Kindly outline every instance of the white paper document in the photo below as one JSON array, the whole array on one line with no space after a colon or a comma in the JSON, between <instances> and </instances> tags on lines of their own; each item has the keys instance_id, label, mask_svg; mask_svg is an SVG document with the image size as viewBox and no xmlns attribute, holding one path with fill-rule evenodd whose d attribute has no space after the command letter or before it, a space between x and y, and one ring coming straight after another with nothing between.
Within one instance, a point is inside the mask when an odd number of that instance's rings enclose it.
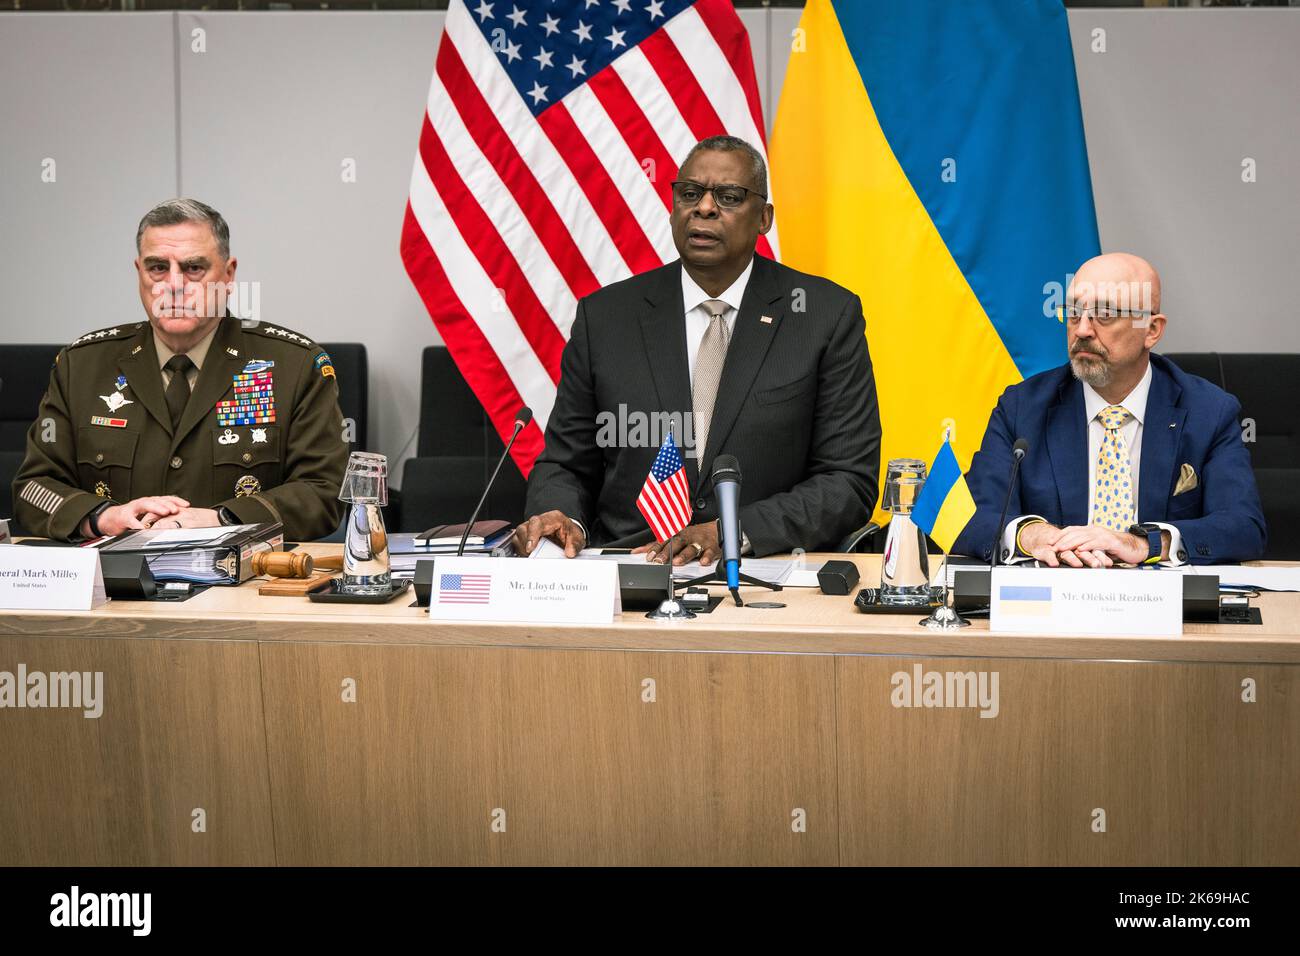
<instances>
[{"instance_id":1,"label":"white paper document","mask_svg":"<svg viewBox=\"0 0 1300 956\"><path fill-rule=\"evenodd\" d=\"M1204 565L1184 565L1178 567L1165 569L1185 574L1204 575L1218 575L1220 587L1236 587L1249 588L1264 591L1277 591L1300 592L1300 566L1284 567L1257 567L1228 565L1224 566Z\"/></svg>"},{"instance_id":2,"label":"white paper document","mask_svg":"<svg viewBox=\"0 0 1300 956\"><path fill-rule=\"evenodd\" d=\"M811 571L811 583L807 583L807 575L799 576L802 583L796 584L788 580L796 566L796 561L788 559L764 559L746 558L741 561L741 569L745 573L762 581L790 586L817 586L816 571L821 565L820 561L806 568ZM622 553L602 553L600 548L588 548L580 552L579 558L585 560L611 561L618 563L647 563L647 553L632 554ZM673 576L676 581L689 580L714 572L715 564L704 565L699 562L690 562L673 568ZM564 558L564 549L549 539L543 539L528 557L533 558Z\"/></svg>"},{"instance_id":3,"label":"white paper document","mask_svg":"<svg viewBox=\"0 0 1300 956\"><path fill-rule=\"evenodd\" d=\"M166 547L181 545L199 545L214 542L227 536L247 529L252 525L234 525L203 528L181 528L137 533L141 537L140 546L145 548Z\"/></svg>"}]
</instances>

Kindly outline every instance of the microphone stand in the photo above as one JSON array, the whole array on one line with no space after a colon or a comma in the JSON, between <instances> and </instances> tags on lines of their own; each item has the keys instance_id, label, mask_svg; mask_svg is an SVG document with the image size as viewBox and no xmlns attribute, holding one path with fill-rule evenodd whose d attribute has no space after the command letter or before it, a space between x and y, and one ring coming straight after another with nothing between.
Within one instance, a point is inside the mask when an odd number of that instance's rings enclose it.
<instances>
[{"instance_id":1,"label":"microphone stand","mask_svg":"<svg viewBox=\"0 0 1300 956\"><path fill-rule=\"evenodd\" d=\"M1005 521L1011 496L1014 489L1023 452L1017 453L1013 450L1013 461L1008 488L997 524L995 528L995 535L991 552L990 570L996 568L1000 562L1000 543L1004 530Z\"/></svg>"},{"instance_id":2,"label":"microphone stand","mask_svg":"<svg viewBox=\"0 0 1300 956\"><path fill-rule=\"evenodd\" d=\"M725 562L720 555L713 571L688 581L682 582L676 586L690 587L714 583L726 584ZM782 585L761 580L742 572L738 574L739 583L767 588L774 591L783 591ZM737 589L729 589L737 606L743 606L743 602ZM741 561L737 560L737 566L741 566Z\"/></svg>"},{"instance_id":3,"label":"microphone stand","mask_svg":"<svg viewBox=\"0 0 1300 956\"><path fill-rule=\"evenodd\" d=\"M469 534L478 518L480 512L503 464L518 435L526 425L531 416L530 412L526 418L522 415L517 416L512 434L490 477L469 521L465 526L456 553L457 558L463 556Z\"/></svg>"}]
</instances>

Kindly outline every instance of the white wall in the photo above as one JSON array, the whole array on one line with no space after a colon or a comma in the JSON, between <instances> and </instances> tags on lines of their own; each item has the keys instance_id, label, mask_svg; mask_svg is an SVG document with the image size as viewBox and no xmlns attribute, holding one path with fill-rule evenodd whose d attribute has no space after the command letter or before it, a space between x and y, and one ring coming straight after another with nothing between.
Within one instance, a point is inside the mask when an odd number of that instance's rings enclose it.
<instances>
[{"instance_id":1,"label":"white wall","mask_svg":"<svg viewBox=\"0 0 1300 956\"><path fill-rule=\"evenodd\" d=\"M230 222L240 279L260 281L262 316L326 341L363 341L371 357L371 446L395 459L417 427L420 349L438 338L400 263L398 244L407 188L443 14L415 12L0 14L0 237L0 339L19 342L65 342L88 330L141 316L131 264L135 224L152 203L177 194L195 195L220 209ZM1291 261L1300 246L1300 185L1297 181L1300 11L1071 10L1070 18L1103 245L1147 254L1165 274L1169 350L1300 351L1300 324L1289 321ZM760 90L770 127L798 10L742 10L752 40ZM1241 158L1258 162L1258 182L1241 183ZM1092 29L1107 30L1107 53L1090 52ZM344 184L340 174L344 159L356 160L357 182ZM56 162L56 182L42 183L42 161ZM192 51L194 29L205 31L206 52Z\"/></svg>"}]
</instances>

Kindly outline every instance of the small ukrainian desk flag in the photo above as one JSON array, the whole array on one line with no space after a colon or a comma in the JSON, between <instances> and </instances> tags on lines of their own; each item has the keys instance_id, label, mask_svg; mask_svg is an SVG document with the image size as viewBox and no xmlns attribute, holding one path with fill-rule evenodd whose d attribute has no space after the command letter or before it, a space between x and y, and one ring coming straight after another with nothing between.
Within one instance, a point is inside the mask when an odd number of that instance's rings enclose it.
<instances>
[{"instance_id":1,"label":"small ukrainian desk flag","mask_svg":"<svg viewBox=\"0 0 1300 956\"><path fill-rule=\"evenodd\" d=\"M910 519L932 538L946 554L977 510L972 496L949 440L946 437L931 466L925 483L913 506Z\"/></svg>"}]
</instances>

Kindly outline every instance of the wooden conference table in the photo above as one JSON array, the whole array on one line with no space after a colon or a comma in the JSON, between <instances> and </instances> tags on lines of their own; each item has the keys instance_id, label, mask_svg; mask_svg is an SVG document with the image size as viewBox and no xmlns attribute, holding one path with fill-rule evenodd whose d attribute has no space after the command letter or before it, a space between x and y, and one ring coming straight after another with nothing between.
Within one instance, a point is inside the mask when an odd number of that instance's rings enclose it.
<instances>
[{"instance_id":1,"label":"wooden conference table","mask_svg":"<svg viewBox=\"0 0 1300 956\"><path fill-rule=\"evenodd\" d=\"M780 611L724 606L693 622L663 626L630 611L610 627L433 623L405 597L386 606L316 605L303 598L259 596L254 584L209 590L183 603L114 603L94 612L0 612L0 671L102 671L103 715L89 720L78 710L0 709L0 864L95 865L542 864L1060 864L1177 865L1300 864L1300 594L1262 595L1263 626L1189 625L1178 639L990 635L985 620L959 632L935 633L916 626L919 616L863 616L849 598L787 588ZM971 707L895 707L893 674L933 671L999 674L996 717ZM866 584L878 579L878 557L855 556Z\"/></svg>"}]
</instances>

